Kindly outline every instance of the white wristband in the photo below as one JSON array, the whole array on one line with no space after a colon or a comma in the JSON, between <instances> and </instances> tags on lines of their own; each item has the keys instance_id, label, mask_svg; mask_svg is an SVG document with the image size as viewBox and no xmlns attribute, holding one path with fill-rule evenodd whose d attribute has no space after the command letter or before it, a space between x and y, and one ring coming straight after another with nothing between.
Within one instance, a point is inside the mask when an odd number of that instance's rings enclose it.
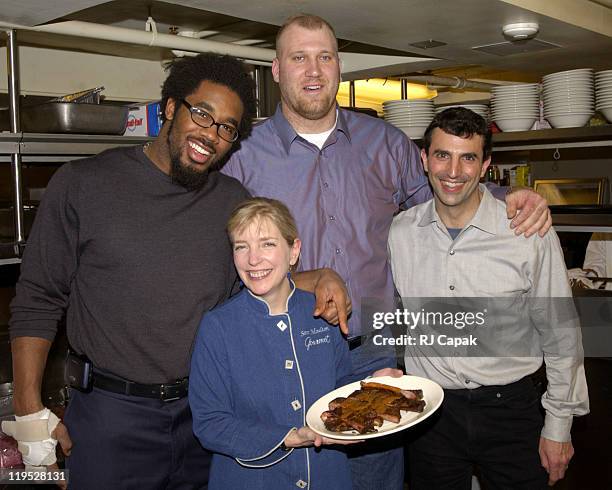
<instances>
[{"instance_id":1,"label":"white wristband","mask_svg":"<svg viewBox=\"0 0 612 490\"><path fill-rule=\"evenodd\" d=\"M48 409L46 408L38 412L24 416L15 416L16 421L2 421L2 431L11 436L18 442L18 449L22 454L24 464L34 466L50 465L56 462L55 448L58 441L50 436L60 421L58 417Z\"/></svg>"}]
</instances>

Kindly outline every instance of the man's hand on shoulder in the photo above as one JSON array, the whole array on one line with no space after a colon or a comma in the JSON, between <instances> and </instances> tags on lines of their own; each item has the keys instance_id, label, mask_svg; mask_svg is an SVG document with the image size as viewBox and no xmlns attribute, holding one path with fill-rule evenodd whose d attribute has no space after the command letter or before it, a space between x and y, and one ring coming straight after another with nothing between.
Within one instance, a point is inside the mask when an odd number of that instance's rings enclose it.
<instances>
[{"instance_id":1,"label":"man's hand on shoulder","mask_svg":"<svg viewBox=\"0 0 612 490\"><path fill-rule=\"evenodd\" d=\"M525 234L526 238L537 232L540 236L544 236L548 231L552 224L552 217L546 200L533 190L526 188L519 187L513 188L506 195L507 217L512 220L511 225L517 235Z\"/></svg>"},{"instance_id":2,"label":"man's hand on shoulder","mask_svg":"<svg viewBox=\"0 0 612 490\"><path fill-rule=\"evenodd\" d=\"M352 306L344 281L334 270L325 268L327 269L320 269L320 273L318 279L315 284L314 291L316 302L314 316L320 316L333 325L339 325L342 332L348 336L348 319Z\"/></svg>"},{"instance_id":3,"label":"man's hand on shoulder","mask_svg":"<svg viewBox=\"0 0 612 490\"><path fill-rule=\"evenodd\" d=\"M548 484L551 486L564 477L569 463L574 454L574 449L571 441L565 442L559 442L541 437L539 444L539 452L542 465L549 474L549 479Z\"/></svg>"}]
</instances>

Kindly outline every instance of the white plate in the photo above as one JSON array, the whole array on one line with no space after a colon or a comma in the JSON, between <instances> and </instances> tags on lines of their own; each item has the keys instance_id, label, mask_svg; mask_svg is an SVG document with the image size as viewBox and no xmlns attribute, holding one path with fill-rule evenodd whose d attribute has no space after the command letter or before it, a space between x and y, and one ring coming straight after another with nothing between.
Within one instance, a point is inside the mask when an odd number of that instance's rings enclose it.
<instances>
[{"instance_id":1,"label":"white plate","mask_svg":"<svg viewBox=\"0 0 612 490\"><path fill-rule=\"evenodd\" d=\"M393 378L388 376L369 378L367 382L377 382L405 389L423 389L423 398L426 403L424 410L420 413L401 411L401 418L399 423L384 421L382 426L377 428L378 432L367 434L360 434L355 431L335 432L327 430L320 416L324 412L329 410L329 402L338 397L346 397L360 388L360 382L354 382L339 388L323 396L312 405L306 415L306 423L313 431L325 437L346 440L358 440L382 437L411 427L426 419L440 407L444 397L444 392L438 384L426 378L405 375L399 378Z\"/></svg>"},{"instance_id":2,"label":"white plate","mask_svg":"<svg viewBox=\"0 0 612 490\"><path fill-rule=\"evenodd\" d=\"M573 103L544 103L544 112L552 110L582 110L586 111L590 110L595 107L595 103L581 104L583 103Z\"/></svg>"},{"instance_id":3,"label":"white plate","mask_svg":"<svg viewBox=\"0 0 612 490\"><path fill-rule=\"evenodd\" d=\"M522 85L512 85L496 86L491 88L491 92L496 92L519 91L537 91L539 88L539 84L526 84Z\"/></svg>"},{"instance_id":4,"label":"white plate","mask_svg":"<svg viewBox=\"0 0 612 490\"><path fill-rule=\"evenodd\" d=\"M588 88L593 88L594 83L593 80L566 80L568 81L562 80L556 80L544 83L543 87L544 91L551 89L551 88L564 87L581 88L579 87Z\"/></svg>"},{"instance_id":5,"label":"white plate","mask_svg":"<svg viewBox=\"0 0 612 490\"><path fill-rule=\"evenodd\" d=\"M589 75L593 73L593 68L584 68L582 69L575 69L548 74L543 76L543 80L564 76L580 76Z\"/></svg>"},{"instance_id":6,"label":"white plate","mask_svg":"<svg viewBox=\"0 0 612 490\"><path fill-rule=\"evenodd\" d=\"M525 110L539 110L540 104L538 103L532 103L530 104L512 104L492 105L491 112L496 112L510 110L508 111Z\"/></svg>"},{"instance_id":7,"label":"white plate","mask_svg":"<svg viewBox=\"0 0 612 490\"><path fill-rule=\"evenodd\" d=\"M398 101L384 101L382 104L383 108L403 108L401 107L410 108L433 107L433 101L429 100L414 101L404 100Z\"/></svg>"},{"instance_id":8,"label":"white plate","mask_svg":"<svg viewBox=\"0 0 612 490\"><path fill-rule=\"evenodd\" d=\"M500 118L493 118L494 121L499 128L504 132L525 131L529 130L533 125L537 119L537 117L504 117Z\"/></svg>"},{"instance_id":9,"label":"white plate","mask_svg":"<svg viewBox=\"0 0 612 490\"><path fill-rule=\"evenodd\" d=\"M577 95L569 94L571 95L563 94L559 94L557 95L548 95L544 96L544 101L555 101L559 100L561 101L565 100L580 101L593 101L595 98L595 96L587 95Z\"/></svg>"},{"instance_id":10,"label":"white plate","mask_svg":"<svg viewBox=\"0 0 612 490\"><path fill-rule=\"evenodd\" d=\"M493 97L491 100L491 106L495 105L513 103L536 103L539 99L539 95L533 95L535 96L523 97Z\"/></svg>"},{"instance_id":11,"label":"white plate","mask_svg":"<svg viewBox=\"0 0 612 490\"><path fill-rule=\"evenodd\" d=\"M384 112L384 117L432 117L432 119L434 115L434 111L430 111L432 112L417 112L419 113L411 112L404 112L406 113L398 112Z\"/></svg>"},{"instance_id":12,"label":"white plate","mask_svg":"<svg viewBox=\"0 0 612 490\"><path fill-rule=\"evenodd\" d=\"M532 99L496 99L491 101L491 108L506 106L531 106L535 105L535 106L539 105L540 99L538 98L534 98Z\"/></svg>"},{"instance_id":13,"label":"white plate","mask_svg":"<svg viewBox=\"0 0 612 490\"><path fill-rule=\"evenodd\" d=\"M544 106L548 105L565 104L590 105L594 104L596 98L582 98L565 97L561 98L550 98L544 99Z\"/></svg>"},{"instance_id":14,"label":"white plate","mask_svg":"<svg viewBox=\"0 0 612 490\"><path fill-rule=\"evenodd\" d=\"M419 139L423 138L425 132L428 126L397 126L402 132L412 139Z\"/></svg>"},{"instance_id":15,"label":"white plate","mask_svg":"<svg viewBox=\"0 0 612 490\"><path fill-rule=\"evenodd\" d=\"M581 127L585 126L591 117L591 115L569 115L565 114L563 115L546 115L545 117L549 122L553 128L566 128Z\"/></svg>"},{"instance_id":16,"label":"white plate","mask_svg":"<svg viewBox=\"0 0 612 490\"><path fill-rule=\"evenodd\" d=\"M434 108L433 105L425 106L403 106L384 106L383 109L386 112L420 112L433 111Z\"/></svg>"},{"instance_id":17,"label":"white plate","mask_svg":"<svg viewBox=\"0 0 612 490\"><path fill-rule=\"evenodd\" d=\"M434 116L432 113L431 115L427 115L395 116L390 116L384 115L384 119L388 121L399 121L397 120L406 121L426 121L430 122Z\"/></svg>"},{"instance_id":18,"label":"white plate","mask_svg":"<svg viewBox=\"0 0 612 490\"><path fill-rule=\"evenodd\" d=\"M612 122L612 104L609 108L603 107L605 108L600 108L599 110L609 122Z\"/></svg>"},{"instance_id":19,"label":"white plate","mask_svg":"<svg viewBox=\"0 0 612 490\"><path fill-rule=\"evenodd\" d=\"M539 107L512 107L508 107L500 108L495 108L490 111L492 115L521 113L535 114L539 113Z\"/></svg>"},{"instance_id":20,"label":"white plate","mask_svg":"<svg viewBox=\"0 0 612 490\"><path fill-rule=\"evenodd\" d=\"M543 79L543 84L545 85L552 82L557 82L561 81L566 82L577 82L592 81L594 78L592 74L582 74L584 75L566 76L554 77L546 79Z\"/></svg>"},{"instance_id":21,"label":"white plate","mask_svg":"<svg viewBox=\"0 0 612 490\"><path fill-rule=\"evenodd\" d=\"M591 81L587 81L585 82L576 83L556 82L551 83L543 85L543 92L545 93L552 90L561 90L565 89L576 90L594 90L594 83Z\"/></svg>"},{"instance_id":22,"label":"white plate","mask_svg":"<svg viewBox=\"0 0 612 490\"><path fill-rule=\"evenodd\" d=\"M595 112L595 108L589 108L585 109L581 108L555 108L551 109L547 109L542 112L545 117L549 115L557 116L558 115L585 115L589 114L591 115Z\"/></svg>"},{"instance_id":23,"label":"white plate","mask_svg":"<svg viewBox=\"0 0 612 490\"><path fill-rule=\"evenodd\" d=\"M535 114L539 113L539 107L507 107L498 109L496 108L491 110L492 115L521 113Z\"/></svg>"},{"instance_id":24,"label":"white plate","mask_svg":"<svg viewBox=\"0 0 612 490\"><path fill-rule=\"evenodd\" d=\"M491 94L494 96L504 96L531 95L538 94L541 89L537 88L535 89L525 89L523 90L519 89L505 90L501 90L491 89Z\"/></svg>"},{"instance_id":25,"label":"white plate","mask_svg":"<svg viewBox=\"0 0 612 490\"><path fill-rule=\"evenodd\" d=\"M386 121L390 124L401 129L406 128L422 128L423 132L428 127L431 122L431 120L427 121Z\"/></svg>"},{"instance_id":26,"label":"white plate","mask_svg":"<svg viewBox=\"0 0 612 490\"><path fill-rule=\"evenodd\" d=\"M485 118L489 116L489 112L487 111L477 111L473 110L471 111ZM444 111L445 110L440 110L435 113L438 114Z\"/></svg>"},{"instance_id":27,"label":"white plate","mask_svg":"<svg viewBox=\"0 0 612 490\"><path fill-rule=\"evenodd\" d=\"M594 87L584 87L570 86L572 87L564 86L546 88L542 93L543 96L559 94L594 95L595 91Z\"/></svg>"},{"instance_id":28,"label":"white plate","mask_svg":"<svg viewBox=\"0 0 612 490\"><path fill-rule=\"evenodd\" d=\"M424 104L433 103L432 99L396 99L394 100L389 100L383 101L383 104Z\"/></svg>"},{"instance_id":29,"label":"white plate","mask_svg":"<svg viewBox=\"0 0 612 490\"><path fill-rule=\"evenodd\" d=\"M518 91L514 90L504 91L500 91L492 89L491 93L493 98L498 97L519 97L532 96L536 96L540 93L540 89L534 90L530 90Z\"/></svg>"}]
</instances>

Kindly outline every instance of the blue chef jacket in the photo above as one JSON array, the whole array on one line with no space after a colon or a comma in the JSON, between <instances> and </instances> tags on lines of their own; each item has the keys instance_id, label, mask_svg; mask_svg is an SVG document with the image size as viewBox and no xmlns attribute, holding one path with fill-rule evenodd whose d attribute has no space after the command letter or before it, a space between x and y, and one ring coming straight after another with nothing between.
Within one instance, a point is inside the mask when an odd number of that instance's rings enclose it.
<instances>
[{"instance_id":1,"label":"blue chef jacket","mask_svg":"<svg viewBox=\"0 0 612 490\"><path fill-rule=\"evenodd\" d=\"M193 353L189 386L189 399L194 419L194 432L204 446L214 452L208 489L283 489L287 488L334 489L351 489L349 463L344 453L329 446L320 449L300 447L287 452L279 448L290 429L304 426L307 409L321 396L349 381L351 367L347 344L336 327L312 316L315 304L314 295L295 288L292 282L287 313L270 315L267 303L245 289L221 306L206 314L202 320Z\"/></svg>"}]
</instances>

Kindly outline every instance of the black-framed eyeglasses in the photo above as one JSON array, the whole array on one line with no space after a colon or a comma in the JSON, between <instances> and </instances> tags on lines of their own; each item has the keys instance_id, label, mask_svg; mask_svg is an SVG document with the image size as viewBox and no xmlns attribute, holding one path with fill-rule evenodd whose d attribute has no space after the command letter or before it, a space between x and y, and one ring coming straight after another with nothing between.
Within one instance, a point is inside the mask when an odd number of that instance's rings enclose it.
<instances>
[{"instance_id":1,"label":"black-framed eyeglasses","mask_svg":"<svg viewBox=\"0 0 612 490\"><path fill-rule=\"evenodd\" d=\"M205 128L209 128L216 125L218 136L224 140L231 143L235 142L239 137L239 132L237 128L229 124L223 123L217 123L211 115L202 109L192 105L184 99L180 100L190 112L192 121L199 126Z\"/></svg>"}]
</instances>

